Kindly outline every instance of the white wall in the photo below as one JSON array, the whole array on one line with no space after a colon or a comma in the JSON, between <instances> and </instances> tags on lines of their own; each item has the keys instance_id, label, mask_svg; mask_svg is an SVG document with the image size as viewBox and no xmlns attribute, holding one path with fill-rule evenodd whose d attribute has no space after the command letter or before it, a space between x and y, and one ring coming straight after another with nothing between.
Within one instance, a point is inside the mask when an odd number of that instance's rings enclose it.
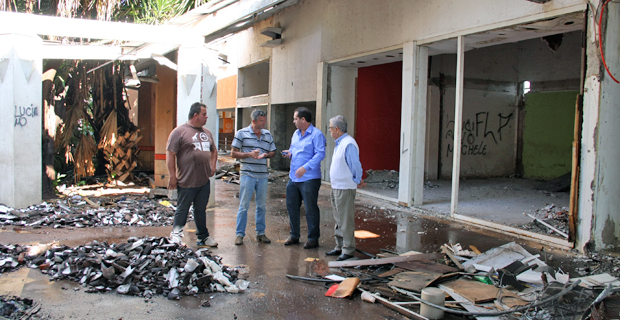
<instances>
[{"instance_id":1,"label":"white wall","mask_svg":"<svg viewBox=\"0 0 620 320\"><path fill-rule=\"evenodd\" d=\"M315 101L317 94L317 63L321 61L320 54L322 46L321 39L321 0L302 0L296 5L285 9L274 18L274 24L279 22L283 29L282 38L284 43L272 49L271 81L271 103L276 104L298 102Z\"/></svg>"},{"instance_id":2,"label":"white wall","mask_svg":"<svg viewBox=\"0 0 620 320\"><path fill-rule=\"evenodd\" d=\"M42 98L41 94L42 90L42 59L40 55L42 48L42 40L35 35L30 36L14 34L2 34L0 38L0 97L0 109L3 115L0 119L0 144L4 148L0 155L0 171L3 175L0 179L0 203L12 207L21 208L40 203L42 199L42 157L41 140L43 111L41 106Z\"/></svg>"},{"instance_id":3,"label":"white wall","mask_svg":"<svg viewBox=\"0 0 620 320\"><path fill-rule=\"evenodd\" d=\"M515 165L516 150L515 146L516 120L515 93L469 89L465 89L463 99L463 125L461 159L461 177L493 177L514 175ZM451 177L454 145L454 88L447 88L444 103L446 107L444 107L442 138L442 147L440 151L442 162L441 178Z\"/></svg>"}]
</instances>

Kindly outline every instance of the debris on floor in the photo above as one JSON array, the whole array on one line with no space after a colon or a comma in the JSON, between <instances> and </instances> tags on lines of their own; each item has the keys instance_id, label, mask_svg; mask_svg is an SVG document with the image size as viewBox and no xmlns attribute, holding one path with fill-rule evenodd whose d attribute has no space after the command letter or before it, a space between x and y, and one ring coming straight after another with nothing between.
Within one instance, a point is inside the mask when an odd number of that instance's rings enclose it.
<instances>
[{"instance_id":1,"label":"debris on floor","mask_svg":"<svg viewBox=\"0 0 620 320\"><path fill-rule=\"evenodd\" d=\"M399 181L399 172L394 170L374 170L370 169L366 171L367 178L363 180L368 184L373 184L377 186L382 187L382 189L394 189L398 187Z\"/></svg>"},{"instance_id":2,"label":"debris on floor","mask_svg":"<svg viewBox=\"0 0 620 320\"><path fill-rule=\"evenodd\" d=\"M620 299L620 280L608 273L604 273L571 279L561 270L555 270L542 261L539 254L533 255L516 243L512 242L483 252L472 246L466 250L459 244L444 244L440 253L423 253L409 252L402 254L385 253L373 259L356 259L327 262L331 271L313 272L310 278L288 275L289 279L324 285L329 288L325 296L347 297L353 293L353 300L358 298L351 289L351 284L359 282L358 290L363 301L377 302L410 318L423 319L441 319L447 313L454 317L470 317L486 319L608 319L596 316L605 312L605 305L615 306ZM313 266L322 265L323 261L312 261Z\"/></svg>"},{"instance_id":3,"label":"debris on floor","mask_svg":"<svg viewBox=\"0 0 620 320\"><path fill-rule=\"evenodd\" d=\"M35 268L50 276L52 280L68 280L79 282L90 293L115 291L120 294L140 296L147 300L157 294L166 296L170 299L179 299L184 295L193 295L206 292L219 292L238 293L248 289L247 266L233 267L222 265L220 256L211 254L207 248L194 251L189 247L170 242L167 238L155 237L136 238L131 236L125 243L109 245L105 242L96 241L74 248L63 246L54 246L44 251L30 250L23 247L15 246L20 252L21 260L17 261L17 265L27 264L30 268Z\"/></svg>"},{"instance_id":4,"label":"debris on floor","mask_svg":"<svg viewBox=\"0 0 620 320\"><path fill-rule=\"evenodd\" d=\"M14 209L0 204L0 226L17 226L38 228L43 226L57 228L73 227L77 228L107 226L167 226L172 225L176 208L169 202L159 202L144 195L127 194L107 197L85 197L78 195L56 200L55 202L46 202L23 209ZM191 220L193 215L188 216Z\"/></svg>"},{"instance_id":5,"label":"debris on floor","mask_svg":"<svg viewBox=\"0 0 620 320\"><path fill-rule=\"evenodd\" d=\"M569 222L568 209L567 207L560 207L553 204L550 204L533 212L526 212L523 214L532 218L532 222L516 227L529 231L542 234L548 234L568 238Z\"/></svg>"},{"instance_id":6,"label":"debris on floor","mask_svg":"<svg viewBox=\"0 0 620 320\"><path fill-rule=\"evenodd\" d=\"M41 310L41 304L30 299L13 296L2 295L0 298L0 319L8 319L23 320L30 319L34 318L39 319L36 314Z\"/></svg>"},{"instance_id":7,"label":"debris on floor","mask_svg":"<svg viewBox=\"0 0 620 320\"><path fill-rule=\"evenodd\" d=\"M220 179L228 183L232 183L239 184L240 174L240 164L239 160L234 162L225 164L219 167L216 172L214 176L215 179ZM269 169L268 181L272 182L280 178L288 177L289 172L285 171L280 171Z\"/></svg>"}]
</instances>

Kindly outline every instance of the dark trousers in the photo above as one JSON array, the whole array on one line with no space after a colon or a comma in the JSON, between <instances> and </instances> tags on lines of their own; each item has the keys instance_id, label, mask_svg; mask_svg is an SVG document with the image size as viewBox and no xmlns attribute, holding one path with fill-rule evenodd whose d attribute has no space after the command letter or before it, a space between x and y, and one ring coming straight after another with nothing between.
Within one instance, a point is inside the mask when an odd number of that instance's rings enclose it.
<instances>
[{"instance_id":1,"label":"dark trousers","mask_svg":"<svg viewBox=\"0 0 620 320\"><path fill-rule=\"evenodd\" d=\"M186 188L178 187L178 193L177 208L175 213L173 229L173 233L182 233L184 227L186 223L190 205L193 204L194 212L194 218L197 230L196 235L199 241L207 238L209 234L206 224L206 208L210 194L210 184L209 182L202 186L194 188Z\"/></svg>"},{"instance_id":2,"label":"dark trousers","mask_svg":"<svg viewBox=\"0 0 620 320\"><path fill-rule=\"evenodd\" d=\"M308 241L318 241L320 234L320 211L317 203L319 190L321 183L321 179L313 179L302 182L294 182L289 180L286 189L286 202L290 223L290 236L296 239L300 239L300 210L302 199L305 206L306 214L306 219L308 227Z\"/></svg>"}]
</instances>

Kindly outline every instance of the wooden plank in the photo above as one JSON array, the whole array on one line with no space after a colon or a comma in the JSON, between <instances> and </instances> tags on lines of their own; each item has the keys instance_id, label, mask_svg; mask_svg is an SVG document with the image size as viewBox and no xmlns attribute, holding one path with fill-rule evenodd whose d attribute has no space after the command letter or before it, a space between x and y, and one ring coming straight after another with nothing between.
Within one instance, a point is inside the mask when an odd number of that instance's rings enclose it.
<instances>
[{"instance_id":1,"label":"wooden plank","mask_svg":"<svg viewBox=\"0 0 620 320\"><path fill-rule=\"evenodd\" d=\"M482 254L482 253L477 247L473 245L469 245L470 249L477 254Z\"/></svg>"},{"instance_id":2,"label":"wooden plank","mask_svg":"<svg viewBox=\"0 0 620 320\"><path fill-rule=\"evenodd\" d=\"M424 271L419 271L413 272L409 271L407 272L403 272L396 275L393 280L388 283L388 285L404 289L411 291L419 292L441 276L442 274L440 273Z\"/></svg>"},{"instance_id":3,"label":"wooden plank","mask_svg":"<svg viewBox=\"0 0 620 320\"><path fill-rule=\"evenodd\" d=\"M400 262L395 264L395 266L404 269L412 271L422 271L442 273L449 273L456 272L459 270L453 267L438 263L427 260L417 260L419 261L414 261Z\"/></svg>"},{"instance_id":4,"label":"wooden plank","mask_svg":"<svg viewBox=\"0 0 620 320\"><path fill-rule=\"evenodd\" d=\"M457 293L462 296L466 299L476 304L481 303L487 302L495 300L498 295L499 289L491 285L489 285L476 281L462 279L457 280L443 283L443 285L453 290Z\"/></svg>"},{"instance_id":5,"label":"wooden plank","mask_svg":"<svg viewBox=\"0 0 620 320\"><path fill-rule=\"evenodd\" d=\"M580 165L580 151L581 147L580 143L581 139L581 132L583 112L583 96L581 93L577 99L575 114L574 133L574 138L572 152L572 161L571 184L569 203L569 210L568 215L569 219L568 223L569 229L569 234L568 241L574 241L576 237L576 219L578 208L579 181Z\"/></svg>"},{"instance_id":6,"label":"wooden plank","mask_svg":"<svg viewBox=\"0 0 620 320\"><path fill-rule=\"evenodd\" d=\"M378 275L377 276L382 278L386 278L392 276L401 272L403 272L406 270L399 268L393 268L393 269Z\"/></svg>"},{"instance_id":7,"label":"wooden plank","mask_svg":"<svg viewBox=\"0 0 620 320\"><path fill-rule=\"evenodd\" d=\"M327 264L330 268L337 267L350 267L366 265L377 265L397 263L397 262L412 261L424 259L437 259L443 257L442 253L427 253L423 254L402 256L388 258L374 259L367 259L344 261L331 261Z\"/></svg>"},{"instance_id":8,"label":"wooden plank","mask_svg":"<svg viewBox=\"0 0 620 320\"><path fill-rule=\"evenodd\" d=\"M462 270L464 269L460 262L456 259L456 257L444 246L441 247L442 252L448 256L455 264L460 270Z\"/></svg>"},{"instance_id":9,"label":"wooden plank","mask_svg":"<svg viewBox=\"0 0 620 320\"><path fill-rule=\"evenodd\" d=\"M470 312L481 313L490 312L487 306L474 305L470 303L461 303L461 306ZM459 301L464 301L465 298L444 285L440 284L438 287L451 296L454 300ZM479 317L479 319L490 320L499 320L504 319L500 316L489 316L487 317Z\"/></svg>"}]
</instances>

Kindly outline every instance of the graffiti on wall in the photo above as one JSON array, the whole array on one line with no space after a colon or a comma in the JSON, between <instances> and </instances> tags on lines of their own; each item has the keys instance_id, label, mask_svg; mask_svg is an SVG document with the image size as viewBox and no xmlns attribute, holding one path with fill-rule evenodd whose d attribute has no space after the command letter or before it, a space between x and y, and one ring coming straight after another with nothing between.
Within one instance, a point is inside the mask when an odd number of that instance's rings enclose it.
<instances>
[{"instance_id":1,"label":"graffiti on wall","mask_svg":"<svg viewBox=\"0 0 620 320\"><path fill-rule=\"evenodd\" d=\"M31 105L32 106L28 107L15 106L15 119L14 126L18 126L22 127L26 126L28 122L28 118L33 118L38 116L38 108L35 106L31 104Z\"/></svg>"},{"instance_id":2,"label":"graffiti on wall","mask_svg":"<svg viewBox=\"0 0 620 320\"><path fill-rule=\"evenodd\" d=\"M492 115L488 112L477 112L474 118L463 120L461 143L461 155L483 156L489 153L488 145L493 142L496 146L502 139L502 130L512 121L513 113L507 115L497 114L497 123L494 123ZM445 138L450 140L446 148L446 157L451 157L454 150L453 144L454 136L454 120L448 120L446 126L446 134Z\"/></svg>"}]
</instances>

